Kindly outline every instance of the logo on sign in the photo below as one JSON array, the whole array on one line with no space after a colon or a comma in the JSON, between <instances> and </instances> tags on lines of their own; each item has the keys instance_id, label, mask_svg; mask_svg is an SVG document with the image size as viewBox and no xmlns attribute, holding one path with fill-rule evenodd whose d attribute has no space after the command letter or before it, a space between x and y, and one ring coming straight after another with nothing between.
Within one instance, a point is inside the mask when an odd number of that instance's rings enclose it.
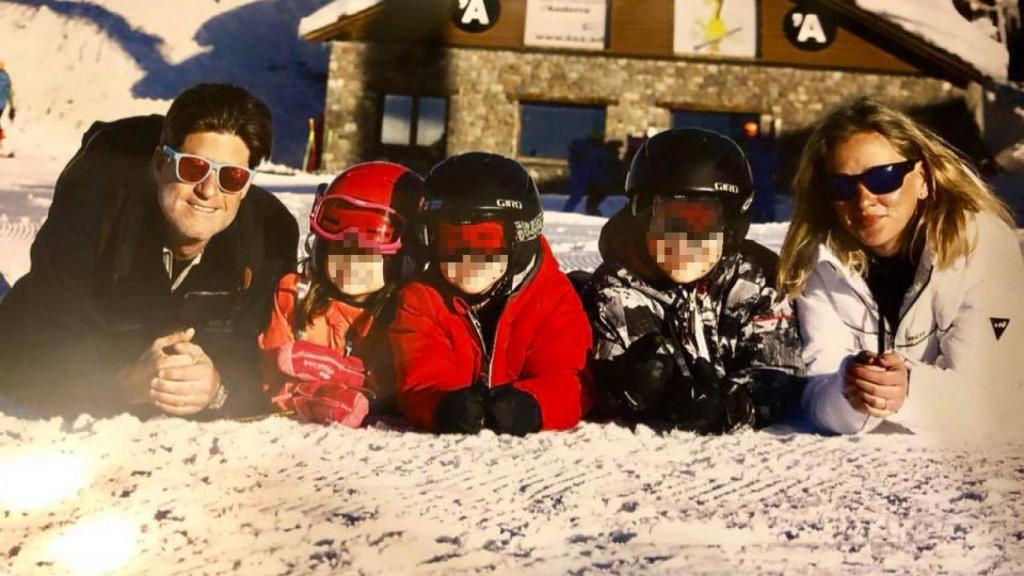
<instances>
[{"instance_id":1,"label":"logo on sign","mask_svg":"<svg viewBox=\"0 0 1024 576\"><path fill-rule=\"evenodd\" d=\"M797 6L786 14L783 24L785 34L790 43L802 50L809 51L819 51L828 48L834 41L838 30L838 26L834 18L826 12Z\"/></svg>"},{"instance_id":2,"label":"logo on sign","mask_svg":"<svg viewBox=\"0 0 1024 576\"><path fill-rule=\"evenodd\" d=\"M461 30L472 33L479 33L490 29L496 24L500 16L500 0L452 0L452 22Z\"/></svg>"}]
</instances>

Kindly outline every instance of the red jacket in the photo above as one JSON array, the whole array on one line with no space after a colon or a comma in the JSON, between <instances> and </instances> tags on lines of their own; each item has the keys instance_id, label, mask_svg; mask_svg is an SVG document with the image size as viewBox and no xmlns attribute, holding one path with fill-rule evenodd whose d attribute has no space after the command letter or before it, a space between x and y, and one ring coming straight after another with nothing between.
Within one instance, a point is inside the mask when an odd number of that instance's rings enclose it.
<instances>
[{"instance_id":1,"label":"red jacket","mask_svg":"<svg viewBox=\"0 0 1024 576\"><path fill-rule=\"evenodd\" d=\"M538 269L508 300L498 322L488 381L494 386L510 384L534 397L540 408L543 429L566 429L577 425L582 415L581 374L592 342L590 326L579 299L567 277L561 272L546 240L541 236L541 260ZM488 368L483 347L469 316L469 306L461 299L441 292L421 279L408 285L399 293L400 303L389 332L395 358L398 408L410 422L423 429L433 429L434 410L442 396L451 391L464 388L479 380Z\"/></svg>"},{"instance_id":2,"label":"red jacket","mask_svg":"<svg viewBox=\"0 0 1024 576\"><path fill-rule=\"evenodd\" d=\"M344 354L348 338L352 340L352 354L362 359L368 370L367 387L375 393L375 405L378 409L387 411L393 399L393 379L392 356L386 328L393 311L393 301L384 303L378 316L374 317L370 310L352 305L336 299L331 299L325 312L306 319L307 323L304 340ZM274 304L268 326L259 337L258 343L262 353L262 379L261 388L268 398L272 398L283 392L289 392L296 383L287 381L286 377L276 368L277 348L295 339L294 321L295 317L294 308L297 297L298 274L290 273L281 278L274 296Z\"/></svg>"}]
</instances>

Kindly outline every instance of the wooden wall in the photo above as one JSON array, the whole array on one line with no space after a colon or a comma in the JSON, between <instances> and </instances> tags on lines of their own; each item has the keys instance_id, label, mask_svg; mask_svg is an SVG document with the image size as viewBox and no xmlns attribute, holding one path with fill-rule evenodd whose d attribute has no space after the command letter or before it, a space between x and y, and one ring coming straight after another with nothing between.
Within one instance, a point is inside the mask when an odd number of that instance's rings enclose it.
<instances>
[{"instance_id":1,"label":"wooden wall","mask_svg":"<svg viewBox=\"0 0 1024 576\"><path fill-rule=\"evenodd\" d=\"M488 31L476 34L460 31L449 19L447 0L388 0L383 4L322 30L315 39L397 42L433 41L456 46L525 50L542 52L550 49L523 46L527 0L501 0L501 13L498 23ZM917 73L918 69L885 49L865 39L852 30L857 27L842 24L834 42L825 50L814 52L800 50L786 39L782 20L794 4L791 0L759 0L759 58L738 60L773 65L789 65L801 67L849 69L904 73ZM608 48L602 53L607 55L681 59L673 53L673 0L609 0Z\"/></svg>"}]
</instances>

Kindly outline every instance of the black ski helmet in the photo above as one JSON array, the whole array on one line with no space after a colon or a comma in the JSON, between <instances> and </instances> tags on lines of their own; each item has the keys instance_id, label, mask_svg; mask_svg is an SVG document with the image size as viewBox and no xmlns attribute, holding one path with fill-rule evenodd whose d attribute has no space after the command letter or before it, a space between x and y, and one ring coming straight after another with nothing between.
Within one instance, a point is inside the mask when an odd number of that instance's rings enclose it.
<instances>
[{"instance_id":1,"label":"black ski helmet","mask_svg":"<svg viewBox=\"0 0 1024 576\"><path fill-rule=\"evenodd\" d=\"M508 271L505 276L509 278L525 270L537 254L543 225L543 213L539 192L534 181L524 167L516 161L499 155L480 152L471 152L450 157L432 168L426 179L426 190L420 213L420 241L435 258L437 253L436 240L436 229L439 222L466 224L497 220L503 224L506 242L511 248Z\"/></svg>"},{"instance_id":2,"label":"black ski helmet","mask_svg":"<svg viewBox=\"0 0 1024 576\"><path fill-rule=\"evenodd\" d=\"M669 198L706 198L718 201L722 207L726 226L726 250L736 250L746 236L749 225L749 209L753 199L754 190L750 168L745 156L738 144L729 138L716 132L697 128L677 128L658 133L644 142L635 155L626 178L625 189L632 215L642 221L650 218L655 197Z\"/></svg>"}]
</instances>

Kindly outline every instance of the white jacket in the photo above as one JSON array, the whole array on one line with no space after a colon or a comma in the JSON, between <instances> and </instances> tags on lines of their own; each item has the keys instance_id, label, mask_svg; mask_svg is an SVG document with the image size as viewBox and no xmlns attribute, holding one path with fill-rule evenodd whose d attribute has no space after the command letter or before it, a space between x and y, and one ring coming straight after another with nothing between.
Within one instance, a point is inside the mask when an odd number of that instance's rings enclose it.
<instances>
[{"instance_id":1,"label":"white jacket","mask_svg":"<svg viewBox=\"0 0 1024 576\"><path fill-rule=\"evenodd\" d=\"M979 214L970 221L975 240L973 252L941 270L935 264L933 251L925 246L914 280L901 305L899 322L895 330L886 324L886 347L902 355L910 369L909 395L900 412L887 418L916 432L948 438L1005 436L1010 422L1021 421L1024 375L1024 261L1016 232L992 214ZM808 382L802 400L803 409L813 423L827 431L848 434L871 430L882 421L855 411L842 394L845 364L861 350L879 352L879 310L864 279L843 266L828 249L820 245L815 268L797 302L803 357L807 365Z\"/></svg>"}]
</instances>

